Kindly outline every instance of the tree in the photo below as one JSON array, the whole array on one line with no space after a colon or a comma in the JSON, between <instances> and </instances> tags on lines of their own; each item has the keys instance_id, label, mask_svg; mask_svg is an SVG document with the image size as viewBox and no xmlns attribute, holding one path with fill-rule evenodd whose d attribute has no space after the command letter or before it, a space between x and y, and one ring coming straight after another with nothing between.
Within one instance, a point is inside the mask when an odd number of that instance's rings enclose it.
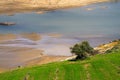
<instances>
[{"instance_id":1,"label":"tree","mask_svg":"<svg viewBox=\"0 0 120 80\"><path fill-rule=\"evenodd\" d=\"M77 55L76 59L83 59L87 57L87 56L92 54L94 51L94 49L89 45L88 41L83 41L83 42L76 44L72 47L69 49L71 49L71 53Z\"/></svg>"}]
</instances>

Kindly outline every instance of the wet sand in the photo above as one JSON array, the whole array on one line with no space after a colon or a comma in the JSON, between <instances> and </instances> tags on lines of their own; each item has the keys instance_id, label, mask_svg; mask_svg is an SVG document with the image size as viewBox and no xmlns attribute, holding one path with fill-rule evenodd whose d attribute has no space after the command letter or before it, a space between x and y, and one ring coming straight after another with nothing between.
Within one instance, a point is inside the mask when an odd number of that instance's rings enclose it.
<instances>
[{"instance_id":1,"label":"wet sand","mask_svg":"<svg viewBox=\"0 0 120 80\"><path fill-rule=\"evenodd\" d=\"M0 34L0 42L8 40L16 39L18 37L14 34Z\"/></svg>"},{"instance_id":2,"label":"wet sand","mask_svg":"<svg viewBox=\"0 0 120 80\"><path fill-rule=\"evenodd\" d=\"M0 72L6 71L9 70L15 69L21 66L22 67L27 66L31 66L44 64L52 62L59 61L66 59L69 56L62 56L63 54L66 55L65 53L60 53L60 49L61 50L62 50L64 45L60 45L60 46L61 47L56 47L57 44L55 45L51 45L54 43L45 42L45 45L44 44L44 42L45 40L41 38L44 37L39 34L35 33L25 33L23 34L1 34L0 37ZM54 38L55 38L55 39L60 37L60 34L47 34L50 35L46 37ZM38 46L42 46L40 45L44 46L46 46L44 48L44 49ZM45 54L47 53L43 50L48 50L48 54ZM55 54L50 55L49 53L53 53ZM42 43L40 42L38 41L42 41ZM58 52L58 53L54 53L56 52ZM53 47L48 47L51 46ZM60 55L58 54L61 54L61 55ZM49 39L48 40L49 42Z\"/></svg>"},{"instance_id":3,"label":"wet sand","mask_svg":"<svg viewBox=\"0 0 120 80\"><path fill-rule=\"evenodd\" d=\"M36 41L40 40L41 38L40 34L34 33L24 33L19 35L21 35L21 37L26 38L31 40Z\"/></svg>"},{"instance_id":4,"label":"wet sand","mask_svg":"<svg viewBox=\"0 0 120 80\"><path fill-rule=\"evenodd\" d=\"M7 69L16 67L23 64L25 62L35 58L40 57L44 54L42 54L43 51L42 50L38 50L33 48L19 47L9 47L5 46L7 47L0 46L0 67L2 68L6 68Z\"/></svg>"},{"instance_id":5,"label":"wet sand","mask_svg":"<svg viewBox=\"0 0 120 80\"><path fill-rule=\"evenodd\" d=\"M19 67L32 66L44 64L52 62L60 61L65 59L69 57L67 56L55 56L45 55L43 50L36 49L32 48L28 48L24 47L26 48L22 47L23 48L19 47L6 47L0 46L0 72L7 71L19 68Z\"/></svg>"}]
</instances>

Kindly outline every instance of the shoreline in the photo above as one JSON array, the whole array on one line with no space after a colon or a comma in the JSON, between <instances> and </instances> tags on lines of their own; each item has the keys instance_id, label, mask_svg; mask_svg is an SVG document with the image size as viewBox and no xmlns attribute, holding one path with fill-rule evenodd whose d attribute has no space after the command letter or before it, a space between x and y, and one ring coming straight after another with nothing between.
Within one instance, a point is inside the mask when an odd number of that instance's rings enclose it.
<instances>
[{"instance_id":1,"label":"shoreline","mask_svg":"<svg viewBox=\"0 0 120 80\"><path fill-rule=\"evenodd\" d=\"M16 6L11 4L9 5L2 5L3 7L2 9L0 5L0 7L1 11L0 9L0 14L8 14L8 15L12 14L21 13L31 12L35 12L44 11L42 12L47 11L51 11L59 9L64 9L69 8L80 7L85 6L91 4L100 3L110 1L108 0L103 0L99 1L95 0L90 0L94 2L88 2L84 4L83 3L79 4L63 6L56 6L52 5L54 6L48 5L47 7L39 6L36 7L30 6L28 4L27 8L25 4L25 6L22 4L18 5L18 8L14 8ZM27 64L25 63L24 62L25 66L26 68L26 65L29 66L31 66L45 64L50 62L59 61L61 59L68 58L64 56L42 56L42 57L33 59L29 61L27 61ZM23 34L21 35L23 39L24 38L25 38L34 42L37 41L41 40L41 36L36 34ZM3 41L5 40L9 40L7 41L14 39L12 40L17 39L18 36L14 35L11 34L10 36L9 34L9 38L7 34L6 37L4 34L2 38L0 38L0 45L3 39ZM40 52L41 54L41 51L36 50L32 52L30 51L31 49L27 48L29 50L28 52L30 53L31 52L31 55L35 55L35 56L37 55L38 57L37 53L36 55L32 53L35 53ZM21 51L21 50L25 51L23 50L25 49L21 49L20 52L17 50L15 50L16 52L17 53L21 56L23 57L23 55L20 55ZM18 41L19 42L16 42L16 44L19 43L17 44L21 44L21 43L25 45L26 43L23 41L23 43ZM53 35L55 34L52 35L50 36L57 37L55 36L59 37L62 35ZM27 44L32 45L36 45L36 43L34 44L35 43L30 43L28 42ZM8 49L8 52L10 52L12 53L12 51L15 53L13 49L11 52L11 50L10 48L10 51ZM12 42L7 42L9 44L10 43L10 44L14 44L15 42L11 43ZM59 47L55 47L57 48L51 48L53 49L57 49L57 51ZM4 70L0 68L0 72L4 71ZM5 48L3 52L3 54L5 50L7 50L7 48ZM21 5L23 5L20 9L19 6ZM27 58L29 55L29 54L26 54ZM22 53L26 53L27 52L22 52ZM4 6L6 7L4 10ZM19 68L17 67L13 69ZM6 44L6 41L5 43L2 44ZM42 62L43 59L44 62ZM62 45L57 45L60 46ZM12 6L13 8L11 8ZM48 43L50 43L49 41ZM2 48L4 47L2 47L0 46ZM14 47L10 47L12 48ZM2 49L0 50L2 51ZM56 52L55 54L57 54ZM40 59L42 58L42 60ZM19 66L18 64L17 66Z\"/></svg>"},{"instance_id":2,"label":"shoreline","mask_svg":"<svg viewBox=\"0 0 120 80\"><path fill-rule=\"evenodd\" d=\"M61 40L61 37L64 35L58 34L43 34L31 33L27 34L29 33L22 33L24 34L1 34L0 36L0 40L3 39L3 41L0 41L0 72L3 72L12 70L20 68L29 67L37 65L40 65L49 63L53 62L62 61L67 59L73 56L72 55L71 56L69 52L68 54L69 48L72 45L65 45L70 43L65 42L66 43L59 43L59 42L58 39ZM39 45L39 41L40 42L43 40L44 36L46 36L47 36L47 38L45 37L45 41L47 39L48 41L52 41L54 42L46 42L42 41L45 43L41 43ZM16 39L20 37L20 35L24 38L27 38L25 39ZM55 41L52 40L55 40L50 38L55 38L56 41L58 41L57 44ZM46 51L49 51L47 52L51 54L47 54L46 55ZM43 47L39 46L42 45L43 45ZM66 40L69 42L68 39ZM3 62L7 61L6 62L6 63ZM109 42L108 40L107 42ZM4 60L5 59L7 60Z\"/></svg>"},{"instance_id":3,"label":"shoreline","mask_svg":"<svg viewBox=\"0 0 120 80\"><path fill-rule=\"evenodd\" d=\"M64 9L78 7L86 6L87 5L92 4L105 2L109 2L109 0L99 0L101 1L96 0L92 0L88 1L86 0L76 1L78 0L73 1L73 4L72 1L68 2L66 0L66 3L62 3L65 1L61 1L61 3L56 3L56 5L55 2L51 2L51 3L55 3L53 4L46 3L42 4L41 2L43 1L38 1L39 3L38 4L34 4L37 2L32 3L31 1L29 5L28 3L30 2L24 2L24 3L21 1L17 0L14 2L13 2L10 0L8 2L6 1L2 1L4 0L0 1L0 6L1 4L0 9L0 14L12 15L18 13L23 13L32 12L36 12L36 13L41 11L41 14L43 10L43 13L47 11L52 11L60 9ZM15 5L18 3L21 3L19 5ZM9 5L6 5L7 4ZM18 7L15 7L16 6Z\"/></svg>"},{"instance_id":4,"label":"shoreline","mask_svg":"<svg viewBox=\"0 0 120 80\"><path fill-rule=\"evenodd\" d=\"M21 69L27 67L39 66L42 65L54 62L58 62L65 61L65 60L70 58L73 56L54 56L44 55L44 56L37 58L27 61L25 61L25 62L20 64L20 65L12 67L6 68L0 67L0 73L2 73L14 70L19 69Z\"/></svg>"},{"instance_id":5,"label":"shoreline","mask_svg":"<svg viewBox=\"0 0 120 80\"><path fill-rule=\"evenodd\" d=\"M40 45L39 42L40 41L42 40L43 36L47 36L51 38L59 38L63 35L59 34L46 34L42 35L37 33L23 33L19 34L0 34L0 73L3 72L9 71L12 70L20 68L17 66L24 67L22 68L29 66L27 67L32 66L45 64L47 63L59 61L67 58L69 56L64 56L63 54L63 56L58 54L58 55L50 55L46 54L42 48L38 46ZM47 48L47 43L46 46ZM57 54L56 52L55 53Z\"/></svg>"}]
</instances>

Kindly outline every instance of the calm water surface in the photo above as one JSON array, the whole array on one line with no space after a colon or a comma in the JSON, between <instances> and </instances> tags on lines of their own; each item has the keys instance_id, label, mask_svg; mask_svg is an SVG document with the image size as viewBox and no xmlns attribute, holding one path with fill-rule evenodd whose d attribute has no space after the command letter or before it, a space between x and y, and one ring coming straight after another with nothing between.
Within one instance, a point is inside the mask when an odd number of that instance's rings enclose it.
<instances>
[{"instance_id":1,"label":"calm water surface","mask_svg":"<svg viewBox=\"0 0 120 80\"><path fill-rule=\"evenodd\" d=\"M85 39L90 40L88 41L94 40L94 41L90 43L95 43L95 39L96 41L96 43L106 42L107 41L120 38L120 2L112 2L108 3L104 3L89 5L84 7L78 8L66 9L62 10L58 10L50 12L43 14L29 13L15 14L14 16L10 16L0 15L0 22L5 22L7 21L14 22L18 23L16 25L7 27L8 26L1 26L0 24L0 33L28 33L32 32L41 33L55 33L62 34L67 37L76 39L85 40ZM97 37L97 41L96 39Z\"/></svg>"}]
</instances>

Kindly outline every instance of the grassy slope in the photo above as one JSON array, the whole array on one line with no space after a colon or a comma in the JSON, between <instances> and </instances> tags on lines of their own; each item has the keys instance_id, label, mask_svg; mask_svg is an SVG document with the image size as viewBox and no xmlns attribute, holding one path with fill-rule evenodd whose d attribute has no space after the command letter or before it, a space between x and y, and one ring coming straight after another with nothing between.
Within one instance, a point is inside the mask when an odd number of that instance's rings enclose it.
<instances>
[{"instance_id":1,"label":"grassy slope","mask_svg":"<svg viewBox=\"0 0 120 80\"><path fill-rule=\"evenodd\" d=\"M25 80L25 77L30 79L27 80L120 80L120 49L118 52L114 52L109 54L98 55L94 56L89 59L81 61L73 62L68 61L64 62L59 62L47 64L40 66L33 67L29 68L20 69L9 72L4 73L0 74L0 80Z\"/></svg>"}]
</instances>

